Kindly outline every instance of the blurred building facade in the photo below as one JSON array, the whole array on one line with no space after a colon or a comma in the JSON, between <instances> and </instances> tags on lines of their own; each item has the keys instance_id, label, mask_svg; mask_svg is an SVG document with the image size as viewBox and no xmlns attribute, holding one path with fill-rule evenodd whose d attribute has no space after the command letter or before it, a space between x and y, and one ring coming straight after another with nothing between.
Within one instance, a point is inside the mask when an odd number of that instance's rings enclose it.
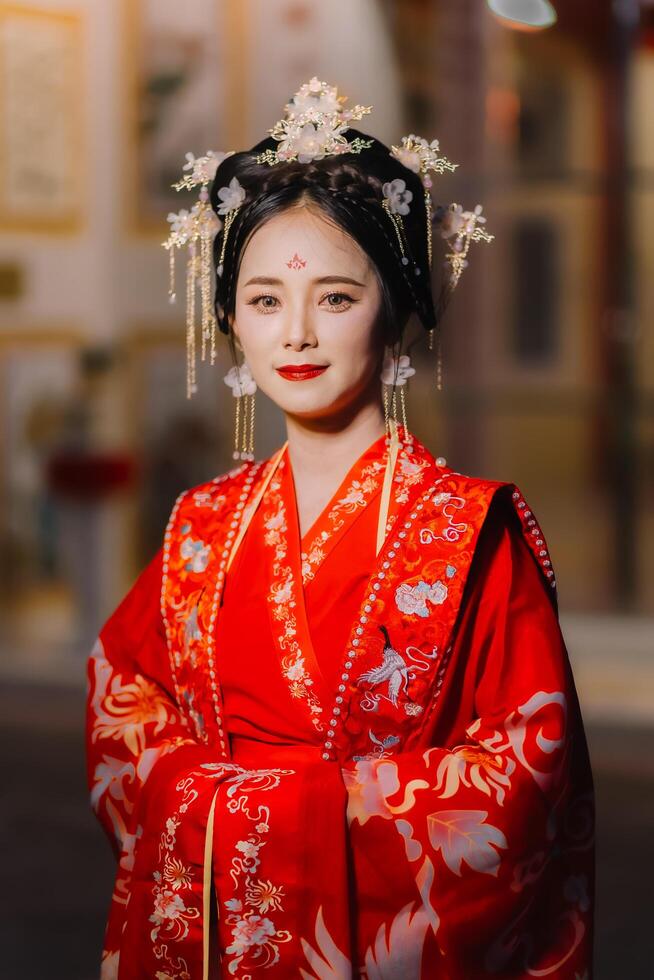
<instances>
[{"instance_id":1,"label":"blurred building facade","mask_svg":"<svg viewBox=\"0 0 654 980\"><path fill-rule=\"evenodd\" d=\"M0 81L3 192L0 201L0 547L2 574L2 656L46 676L67 658L75 671L93 635L155 549L177 492L231 466L232 403L222 378L230 363L224 347L217 365L200 372L200 392L190 403L185 396L183 311L167 302L166 214L186 204L169 186L180 174L185 152L248 147L277 119L287 98L313 73L375 110L361 125L390 144L411 131L440 140L442 150L461 167L434 188L443 203L483 204L495 242L474 254L444 323L444 391L435 391L433 358L425 351L408 400L416 433L458 470L518 483L541 521L552 553L564 612L654 614L653 466L654 296L649 269L654 257L654 44L648 6L567 0L556 27L540 33L519 33L496 21L482 0L331 0L197 0L183 6L171 0L39 0L39 4L0 2ZM283 436L277 413L258 412L257 455L269 453Z\"/></svg>"}]
</instances>

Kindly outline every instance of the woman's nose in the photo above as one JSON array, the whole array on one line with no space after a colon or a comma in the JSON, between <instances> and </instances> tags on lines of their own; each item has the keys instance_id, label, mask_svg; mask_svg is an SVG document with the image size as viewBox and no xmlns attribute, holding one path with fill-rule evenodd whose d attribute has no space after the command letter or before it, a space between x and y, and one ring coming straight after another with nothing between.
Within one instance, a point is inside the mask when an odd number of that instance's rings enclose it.
<instances>
[{"instance_id":1,"label":"woman's nose","mask_svg":"<svg viewBox=\"0 0 654 980\"><path fill-rule=\"evenodd\" d=\"M302 350L306 348L315 346L316 342L315 332L310 318L304 310L299 310L291 314L287 327L285 340L284 343L285 347L296 350Z\"/></svg>"}]
</instances>

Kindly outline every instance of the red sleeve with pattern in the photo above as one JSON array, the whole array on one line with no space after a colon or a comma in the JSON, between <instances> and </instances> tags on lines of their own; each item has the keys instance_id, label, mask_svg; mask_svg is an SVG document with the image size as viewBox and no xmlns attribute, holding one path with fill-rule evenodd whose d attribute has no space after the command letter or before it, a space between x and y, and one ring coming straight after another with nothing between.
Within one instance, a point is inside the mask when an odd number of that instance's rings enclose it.
<instances>
[{"instance_id":1,"label":"red sleeve with pattern","mask_svg":"<svg viewBox=\"0 0 654 980\"><path fill-rule=\"evenodd\" d=\"M118 857L134 832L134 818L139 794L159 757L182 745L196 744L177 709L160 603L162 553L160 549L102 628L88 661L88 691L86 713L87 777L92 806L108 835Z\"/></svg>"},{"instance_id":2,"label":"red sleeve with pattern","mask_svg":"<svg viewBox=\"0 0 654 980\"><path fill-rule=\"evenodd\" d=\"M592 774L577 694L553 598L509 502L498 493L482 529L470 573L455 642L466 647L460 679L460 702L468 723L460 725L461 741L436 744L382 760L362 760L342 770L349 794L348 822L362 842L369 827L372 847L378 845L383 828L393 826L401 838L448 977L458 980L471 977L514 976L592 977L594 877L594 806Z\"/></svg>"}]
</instances>

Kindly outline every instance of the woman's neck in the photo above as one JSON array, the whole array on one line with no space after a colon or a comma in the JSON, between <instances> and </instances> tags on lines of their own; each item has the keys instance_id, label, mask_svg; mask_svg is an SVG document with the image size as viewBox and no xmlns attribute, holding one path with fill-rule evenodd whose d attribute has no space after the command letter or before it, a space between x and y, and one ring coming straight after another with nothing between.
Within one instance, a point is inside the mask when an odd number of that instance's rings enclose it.
<instances>
[{"instance_id":1,"label":"woman's neck","mask_svg":"<svg viewBox=\"0 0 654 980\"><path fill-rule=\"evenodd\" d=\"M374 402L365 406L342 427L318 427L311 425L303 425L301 420L287 415L288 449L295 485L301 536L305 533L325 507L356 460L378 439L385 433L385 427L382 406Z\"/></svg>"},{"instance_id":2,"label":"woman's neck","mask_svg":"<svg viewBox=\"0 0 654 980\"><path fill-rule=\"evenodd\" d=\"M286 418L289 454L295 475L309 475L314 474L326 477L336 469L343 468L344 474L370 445L384 434L385 426L381 406L372 403L360 412L342 428L329 429L303 425L298 419L291 417Z\"/></svg>"}]
</instances>

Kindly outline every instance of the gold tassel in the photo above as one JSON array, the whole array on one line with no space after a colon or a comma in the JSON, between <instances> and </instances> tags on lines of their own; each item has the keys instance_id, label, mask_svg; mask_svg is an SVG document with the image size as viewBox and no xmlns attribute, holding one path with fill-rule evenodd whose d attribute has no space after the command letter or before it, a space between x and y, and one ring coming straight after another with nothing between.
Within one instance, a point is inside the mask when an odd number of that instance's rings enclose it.
<instances>
[{"instance_id":1,"label":"gold tassel","mask_svg":"<svg viewBox=\"0 0 654 980\"><path fill-rule=\"evenodd\" d=\"M187 315L186 320L187 330L186 335L187 357L187 398L191 398L197 389L196 372L196 325L195 321L196 261L196 255L195 244L190 244L189 249L189 257L187 267Z\"/></svg>"},{"instance_id":2,"label":"gold tassel","mask_svg":"<svg viewBox=\"0 0 654 980\"><path fill-rule=\"evenodd\" d=\"M431 271L432 265L432 204L431 195L429 189L425 187L425 203L426 211L427 233L428 258L429 268Z\"/></svg>"},{"instance_id":3,"label":"gold tassel","mask_svg":"<svg viewBox=\"0 0 654 980\"><path fill-rule=\"evenodd\" d=\"M168 288L169 302L172 304L176 302L175 279L175 246L171 244L169 247L169 290Z\"/></svg>"}]
</instances>

